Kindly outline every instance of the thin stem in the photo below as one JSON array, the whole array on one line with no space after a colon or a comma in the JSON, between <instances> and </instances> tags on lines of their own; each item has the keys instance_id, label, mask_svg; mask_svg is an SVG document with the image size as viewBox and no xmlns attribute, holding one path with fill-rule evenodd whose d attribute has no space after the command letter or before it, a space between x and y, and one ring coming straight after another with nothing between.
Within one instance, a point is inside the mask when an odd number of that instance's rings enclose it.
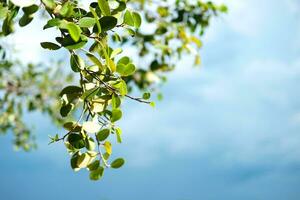
<instances>
[{"instance_id":1,"label":"thin stem","mask_svg":"<svg viewBox=\"0 0 300 200\"><path fill-rule=\"evenodd\" d=\"M102 80L98 77L97 77L92 73L88 70L84 70L95 79L97 80L102 84L108 89L112 91L114 93L119 96L123 96L119 94L117 89L113 88L113 87ZM143 103L150 104L151 102L144 100L141 98L133 97L129 95L125 94L127 95L123 95L126 97L139 102Z\"/></svg>"}]
</instances>

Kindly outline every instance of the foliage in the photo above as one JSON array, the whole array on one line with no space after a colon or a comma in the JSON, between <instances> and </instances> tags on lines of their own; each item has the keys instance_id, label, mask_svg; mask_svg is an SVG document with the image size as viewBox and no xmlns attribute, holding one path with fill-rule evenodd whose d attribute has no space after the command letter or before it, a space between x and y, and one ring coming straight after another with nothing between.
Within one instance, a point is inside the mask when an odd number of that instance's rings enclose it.
<instances>
[{"instance_id":1,"label":"foliage","mask_svg":"<svg viewBox=\"0 0 300 200\"><path fill-rule=\"evenodd\" d=\"M63 124L65 132L62 136L58 134L50 137L50 143L63 141L71 157L71 166L75 171L85 168L90 171L90 180L97 180L101 178L106 168L119 168L126 162L120 157L109 162L112 152L111 140L113 136L118 143L122 143L122 131L116 124L123 116L121 105L125 98L154 106L154 102L150 101L152 93L156 91L158 83L166 80L165 73L174 69L177 61L185 54L191 54L195 60L195 65L200 65L200 57L198 51L202 45L200 37L208 26L211 17L228 10L224 5L218 6L210 2L182 0L171 1L117 0L103 0L93 1L89 4L84 1L66 0L57 1L51 0L14 0L8 1L2 0L0 4L0 14L2 29L1 36L5 37L12 34L17 23L22 27L30 24L38 12L48 15L43 29L53 28L59 31L54 42L43 41L40 47L53 51L63 49L69 52L69 66L75 79L61 90L62 85L66 85L66 80L72 80L65 72L51 69L52 73L45 66L41 72L38 66L30 65L26 68L17 61L11 62L6 57L6 49L2 49L2 56L0 76L1 80L1 91L0 108L2 113L0 119L0 128L4 132L11 128L16 135L15 145L28 151L32 146L30 129L26 128L21 114L26 106L28 112L37 109L50 115L55 121ZM133 59L122 55L123 50L128 50L132 45L137 52L137 56L144 60L137 66ZM143 92L140 98L129 95L135 86ZM21 67L21 73L16 73L17 66ZM60 98L59 109L57 105L56 97Z\"/></svg>"}]
</instances>

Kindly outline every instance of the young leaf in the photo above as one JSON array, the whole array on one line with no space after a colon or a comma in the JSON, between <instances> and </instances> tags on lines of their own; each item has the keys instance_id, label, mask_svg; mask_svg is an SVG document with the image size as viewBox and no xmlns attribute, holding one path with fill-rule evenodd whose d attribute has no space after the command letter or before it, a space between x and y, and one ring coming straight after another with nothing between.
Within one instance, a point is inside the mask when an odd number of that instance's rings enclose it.
<instances>
[{"instance_id":1,"label":"young leaf","mask_svg":"<svg viewBox=\"0 0 300 200\"><path fill-rule=\"evenodd\" d=\"M100 9L103 14L103 15L107 16L111 15L110 8L108 3L107 0L98 0L98 5Z\"/></svg>"},{"instance_id":2,"label":"young leaf","mask_svg":"<svg viewBox=\"0 0 300 200\"><path fill-rule=\"evenodd\" d=\"M142 20L140 14L136 12L133 12L132 15L134 23L134 25L137 29L138 28L141 26Z\"/></svg>"},{"instance_id":3,"label":"young leaf","mask_svg":"<svg viewBox=\"0 0 300 200\"><path fill-rule=\"evenodd\" d=\"M78 23L80 27L84 28L88 28L93 27L96 23L96 19L91 17L84 17L80 19Z\"/></svg>"},{"instance_id":4,"label":"young leaf","mask_svg":"<svg viewBox=\"0 0 300 200\"><path fill-rule=\"evenodd\" d=\"M94 64L98 66L101 71L105 70L104 69L104 67L97 57L90 53L87 53L86 55Z\"/></svg>"},{"instance_id":5,"label":"young leaf","mask_svg":"<svg viewBox=\"0 0 300 200\"><path fill-rule=\"evenodd\" d=\"M95 10L91 7L89 7L90 11L95 19L96 19L96 27L98 31L97 33L101 33L101 27L100 23L98 19L98 16Z\"/></svg>"},{"instance_id":6,"label":"young leaf","mask_svg":"<svg viewBox=\"0 0 300 200\"><path fill-rule=\"evenodd\" d=\"M113 109L112 112L111 121L114 122L115 122L121 119L122 117L122 111L119 109Z\"/></svg>"},{"instance_id":7,"label":"young leaf","mask_svg":"<svg viewBox=\"0 0 300 200\"><path fill-rule=\"evenodd\" d=\"M80 38L81 32L82 32L79 26L73 23L68 23L66 27L72 38L75 42L78 42Z\"/></svg>"},{"instance_id":8,"label":"young leaf","mask_svg":"<svg viewBox=\"0 0 300 200\"><path fill-rule=\"evenodd\" d=\"M121 76L129 76L133 74L134 74L134 73L136 69L134 64L130 63L126 65L122 64L117 65L117 72L120 73Z\"/></svg>"},{"instance_id":9,"label":"young leaf","mask_svg":"<svg viewBox=\"0 0 300 200\"><path fill-rule=\"evenodd\" d=\"M61 16L65 17L67 18L72 16L74 11L73 10L74 8L72 4L70 3L72 2L67 1L66 4L65 2L59 12Z\"/></svg>"},{"instance_id":10,"label":"young leaf","mask_svg":"<svg viewBox=\"0 0 300 200\"><path fill-rule=\"evenodd\" d=\"M120 128L116 128L116 133L117 141L118 143L122 143L122 139L121 134L122 136L122 130Z\"/></svg>"},{"instance_id":11,"label":"young leaf","mask_svg":"<svg viewBox=\"0 0 300 200\"><path fill-rule=\"evenodd\" d=\"M110 55L111 60L112 59L116 56L123 52L124 51L120 48L116 48L118 49L114 49Z\"/></svg>"},{"instance_id":12,"label":"young leaf","mask_svg":"<svg viewBox=\"0 0 300 200\"><path fill-rule=\"evenodd\" d=\"M61 20L56 18L52 19L51 18L43 28L44 29L45 29L57 26L58 28L60 26L61 22Z\"/></svg>"},{"instance_id":13,"label":"young leaf","mask_svg":"<svg viewBox=\"0 0 300 200\"><path fill-rule=\"evenodd\" d=\"M120 107L121 103L121 100L118 95L114 94L112 96L112 108L115 109L119 107Z\"/></svg>"},{"instance_id":14,"label":"young leaf","mask_svg":"<svg viewBox=\"0 0 300 200\"><path fill-rule=\"evenodd\" d=\"M52 10L55 9L56 5L55 1L53 0L42 0L42 3L48 8Z\"/></svg>"},{"instance_id":15,"label":"young leaf","mask_svg":"<svg viewBox=\"0 0 300 200\"><path fill-rule=\"evenodd\" d=\"M110 142L109 141L105 141L104 146L104 147L106 151L106 154L107 152L110 156L112 153L112 146Z\"/></svg>"},{"instance_id":16,"label":"young leaf","mask_svg":"<svg viewBox=\"0 0 300 200\"><path fill-rule=\"evenodd\" d=\"M135 25L134 20L134 19L131 12L128 10L127 10L124 15L123 23L124 23L130 26L134 26Z\"/></svg>"}]
</instances>

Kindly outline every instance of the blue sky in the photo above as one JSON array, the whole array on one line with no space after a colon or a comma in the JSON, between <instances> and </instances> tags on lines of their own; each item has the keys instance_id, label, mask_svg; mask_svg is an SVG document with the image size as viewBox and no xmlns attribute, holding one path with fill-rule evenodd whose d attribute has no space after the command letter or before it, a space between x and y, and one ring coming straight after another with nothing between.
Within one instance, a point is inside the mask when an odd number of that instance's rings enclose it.
<instances>
[{"instance_id":1,"label":"blue sky","mask_svg":"<svg viewBox=\"0 0 300 200\"><path fill-rule=\"evenodd\" d=\"M88 180L86 172L74 173L69 167L67 154L60 144L48 146L47 135L57 131L47 118L36 115L30 115L27 120L35 123L39 141L39 149L32 153L14 153L10 144L10 136L1 137L0 170L0 192L3 199L75 199L112 200L123 199L214 200L224 199L263 200L267 199L282 200L298 200L300 196L299 188L300 180L300 95L299 91L300 77L300 3L296 0L274 1L244 0L218 1L228 3L230 13L215 20L204 38L204 47L202 51L202 69L192 68L188 58L178 64L178 69L170 75L167 84L163 86L164 100L158 103L156 110L131 102L126 103L125 116L121 123L124 133L124 143L115 147L115 156L124 156L128 162L122 170L106 172L104 180L96 183ZM12 38L19 44L20 53L29 60L43 57L45 53L39 50L39 42L47 38L48 34L41 34L34 26L19 33ZM36 40L21 40L26 35ZM21 51L30 45L32 51Z\"/></svg>"}]
</instances>

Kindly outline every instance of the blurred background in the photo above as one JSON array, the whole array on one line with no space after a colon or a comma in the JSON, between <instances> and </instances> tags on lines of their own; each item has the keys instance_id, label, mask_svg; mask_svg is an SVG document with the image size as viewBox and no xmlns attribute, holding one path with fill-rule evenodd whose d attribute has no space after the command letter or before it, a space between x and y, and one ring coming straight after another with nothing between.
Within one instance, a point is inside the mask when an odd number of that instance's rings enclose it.
<instances>
[{"instance_id":1,"label":"blurred background","mask_svg":"<svg viewBox=\"0 0 300 200\"><path fill-rule=\"evenodd\" d=\"M203 39L204 44L201 69L192 67L192 59L186 58L179 63L176 71L170 74L168 82L163 87L164 100L153 109L130 101L125 104L124 118L120 124L124 133L124 141L122 145L115 145L114 155L126 158L127 162L124 168L116 171L108 170L101 182L93 182L88 179L88 174L83 170L75 174L70 167L67 153L61 144L48 145L48 135L57 133L57 129L47 117L35 113L26 116L26 121L35 125L35 132L38 137L38 150L30 153L16 152L12 149L10 134L0 138L0 199L62 200L69 199L114 200L124 199L163 200L215 200L224 199L263 200L267 199L280 200L300 200L300 94L299 90L300 76L300 0L294 0L216 0L220 3L225 3L229 8L229 13L214 19ZM47 52L40 49L39 43L50 36L41 32L39 21L19 32L9 39L16 44L19 49L18 56L24 57L25 61L43 60Z\"/></svg>"}]
</instances>

